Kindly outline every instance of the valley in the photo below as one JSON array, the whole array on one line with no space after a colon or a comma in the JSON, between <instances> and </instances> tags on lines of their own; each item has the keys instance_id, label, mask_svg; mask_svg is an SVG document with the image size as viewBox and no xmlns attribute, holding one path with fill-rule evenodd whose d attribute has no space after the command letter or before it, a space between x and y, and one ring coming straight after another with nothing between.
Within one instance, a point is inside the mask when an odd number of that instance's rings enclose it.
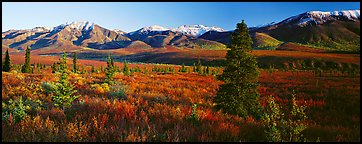
<instances>
[{"instance_id":1,"label":"valley","mask_svg":"<svg viewBox=\"0 0 362 144\"><path fill-rule=\"evenodd\" d=\"M126 32L121 29L111 30L90 21L79 21L69 22L48 28L40 26L29 29L12 29L2 32L2 142L222 142L226 141L245 142L360 142L360 10L322 11L309 11L292 16L285 19L256 27L247 27L243 20L237 24L237 30L226 30L217 26L207 26L199 24L185 25L168 28L158 25L145 26L134 31ZM260 117L235 115L232 111L242 112L260 103ZM217 106L235 106L228 113L227 109L218 110ZM226 90L226 99L220 92L221 86ZM257 104L242 103L254 98ZM216 102L221 97L229 101Z\"/></svg>"}]
</instances>

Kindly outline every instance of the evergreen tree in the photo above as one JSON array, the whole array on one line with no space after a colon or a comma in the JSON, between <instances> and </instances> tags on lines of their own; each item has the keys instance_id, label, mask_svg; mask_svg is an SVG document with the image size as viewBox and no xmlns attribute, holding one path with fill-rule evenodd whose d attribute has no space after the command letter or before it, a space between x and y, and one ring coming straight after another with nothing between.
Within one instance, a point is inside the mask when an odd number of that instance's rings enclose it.
<instances>
[{"instance_id":1,"label":"evergreen tree","mask_svg":"<svg viewBox=\"0 0 362 144\"><path fill-rule=\"evenodd\" d=\"M82 67L81 73L84 74L85 73L85 69L83 64Z\"/></svg>"},{"instance_id":2,"label":"evergreen tree","mask_svg":"<svg viewBox=\"0 0 362 144\"><path fill-rule=\"evenodd\" d=\"M69 83L68 79L68 75L69 71L68 70L66 53L65 52L60 60L60 62L58 72L60 73L58 82L53 85L52 87L54 91L54 95L52 97L53 103L54 101L54 106L58 106L62 108L64 110L65 107L71 106L71 103L80 96L78 96L73 95L77 92L77 90L73 90L75 86Z\"/></svg>"},{"instance_id":3,"label":"evergreen tree","mask_svg":"<svg viewBox=\"0 0 362 144\"><path fill-rule=\"evenodd\" d=\"M182 63L182 68L181 66L180 72L186 72L187 71L185 67L184 63Z\"/></svg>"},{"instance_id":4,"label":"evergreen tree","mask_svg":"<svg viewBox=\"0 0 362 144\"><path fill-rule=\"evenodd\" d=\"M231 34L230 45L227 46L231 49L227 51L226 60L226 64L222 75L217 78L225 82L219 89L214 100L216 104L216 109L222 109L223 112L231 114L235 114L244 117L251 116L257 119L261 119L261 112L262 108L259 102L260 97L257 89L258 85L257 83L260 72L258 68L256 58L249 53L252 51L252 40L249 34L248 28L243 19L243 22L237 24L236 30Z\"/></svg>"},{"instance_id":5,"label":"evergreen tree","mask_svg":"<svg viewBox=\"0 0 362 144\"><path fill-rule=\"evenodd\" d=\"M193 63L193 72L197 72L197 68L195 63Z\"/></svg>"},{"instance_id":6,"label":"evergreen tree","mask_svg":"<svg viewBox=\"0 0 362 144\"><path fill-rule=\"evenodd\" d=\"M59 71L59 67L60 63L59 62L55 62L51 65L52 73L54 73Z\"/></svg>"},{"instance_id":7,"label":"evergreen tree","mask_svg":"<svg viewBox=\"0 0 362 144\"><path fill-rule=\"evenodd\" d=\"M129 76L131 73L129 67L128 69L128 64L126 60L124 60L124 64L123 71L124 75Z\"/></svg>"},{"instance_id":8,"label":"evergreen tree","mask_svg":"<svg viewBox=\"0 0 362 144\"><path fill-rule=\"evenodd\" d=\"M31 72L30 61L30 47L28 46L26 50L25 57L25 61L23 66L22 67L21 72L24 73L30 73Z\"/></svg>"},{"instance_id":9,"label":"evergreen tree","mask_svg":"<svg viewBox=\"0 0 362 144\"><path fill-rule=\"evenodd\" d=\"M74 52L73 59L73 66L72 64L73 68L73 73L77 73L78 69L77 68L77 56L76 52Z\"/></svg>"},{"instance_id":10,"label":"evergreen tree","mask_svg":"<svg viewBox=\"0 0 362 144\"><path fill-rule=\"evenodd\" d=\"M198 61L196 65L196 73L197 71L200 75L202 72L202 66L201 61L199 58Z\"/></svg>"},{"instance_id":11,"label":"evergreen tree","mask_svg":"<svg viewBox=\"0 0 362 144\"><path fill-rule=\"evenodd\" d=\"M95 71L94 66L92 64L91 71L93 74Z\"/></svg>"},{"instance_id":12,"label":"evergreen tree","mask_svg":"<svg viewBox=\"0 0 362 144\"><path fill-rule=\"evenodd\" d=\"M205 75L210 75L210 70L208 65L205 70L204 68L204 75L207 76Z\"/></svg>"},{"instance_id":13,"label":"evergreen tree","mask_svg":"<svg viewBox=\"0 0 362 144\"><path fill-rule=\"evenodd\" d=\"M110 56L108 56L107 65L106 69L105 67L105 72L106 78L105 83L112 84L113 82L113 76L115 73L114 67L112 65L112 60Z\"/></svg>"},{"instance_id":14,"label":"evergreen tree","mask_svg":"<svg viewBox=\"0 0 362 144\"><path fill-rule=\"evenodd\" d=\"M10 62L10 58L9 53L7 48L5 55L5 59L3 67L3 71L8 72L9 72L11 68L10 64L11 66Z\"/></svg>"},{"instance_id":15,"label":"evergreen tree","mask_svg":"<svg viewBox=\"0 0 362 144\"><path fill-rule=\"evenodd\" d=\"M113 67L115 67L113 57L110 57L110 65Z\"/></svg>"}]
</instances>

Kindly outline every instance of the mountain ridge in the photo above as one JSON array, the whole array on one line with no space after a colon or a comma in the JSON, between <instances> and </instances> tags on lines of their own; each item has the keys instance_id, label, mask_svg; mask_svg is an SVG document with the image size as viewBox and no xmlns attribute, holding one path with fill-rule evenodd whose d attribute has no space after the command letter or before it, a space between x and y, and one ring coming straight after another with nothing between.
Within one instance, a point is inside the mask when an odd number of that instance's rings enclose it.
<instances>
[{"instance_id":1,"label":"mountain ridge","mask_svg":"<svg viewBox=\"0 0 362 144\"><path fill-rule=\"evenodd\" d=\"M119 29L110 30L89 21L74 21L74 22L62 24L51 28L39 27L35 27L31 29L19 30L9 30L2 33L2 39L3 45L20 50L24 50L26 46L30 46L34 49L44 48L51 46L67 46L71 45L95 49L113 49L142 46L156 48L168 46L172 46L190 48L203 48L208 47L224 49L229 42L231 32L215 26L209 27L202 25L182 25L176 28L167 28L157 25L143 27L135 31L127 33ZM344 47L348 49L358 50L360 41L360 10L344 10L340 11L331 11L327 12L317 11L310 11L289 17L277 23L273 22L259 27L248 27L254 42L253 47L262 47L277 46L281 43L288 42L292 42L322 47L330 47L334 49L340 49Z\"/></svg>"}]
</instances>

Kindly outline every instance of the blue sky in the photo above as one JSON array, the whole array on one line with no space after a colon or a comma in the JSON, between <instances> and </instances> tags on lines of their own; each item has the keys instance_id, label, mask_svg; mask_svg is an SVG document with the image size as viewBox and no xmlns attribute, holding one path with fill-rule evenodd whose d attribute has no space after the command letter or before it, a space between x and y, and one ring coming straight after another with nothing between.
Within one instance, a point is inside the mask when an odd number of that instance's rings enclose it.
<instances>
[{"instance_id":1,"label":"blue sky","mask_svg":"<svg viewBox=\"0 0 362 144\"><path fill-rule=\"evenodd\" d=\"M159 25L168 28L183 25L201 24L208 26L217 26L227 30L234 30L237 23L244 19L246 23L249 27L273 22L278 22L289 17L308 11L316 10L325 11L360 9L360 2L197 2L136 2L132 3L118 2L77 2L33 2L29 3L25 2L2 2L2 32L11 29L30 29L37 26L52 27L68 22L88 20L108 29L119 29L127 32L134 31L144 26Z\"/></svg>"}]
</instances>

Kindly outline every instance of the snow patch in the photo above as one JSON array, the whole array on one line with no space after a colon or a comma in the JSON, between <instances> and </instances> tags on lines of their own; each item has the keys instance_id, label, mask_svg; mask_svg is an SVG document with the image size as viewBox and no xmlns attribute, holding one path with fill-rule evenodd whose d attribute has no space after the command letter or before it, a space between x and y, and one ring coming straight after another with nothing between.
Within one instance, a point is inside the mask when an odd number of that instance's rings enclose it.
<instances>
[{"instance_id":1,"label":"snow patch","mask_svg":"<svg viewBox=\"0 0 362 144\"><path fill-rule=\"evenodd\" d=\"M70 23L68 22L65 23L67 24L62 24L58 26L51 28L50 31L59 31L65 28L66 27L68 27L72 29L76 29L82 31L88 31L93 29L94 28L94 24L93 22L85 21L79 22L75 21Z\"/></svg>"},{"instance_id":2,"label":"snow patch","mask_svg":"<svg viewBox=\"0 0 362 144\"><path fill-rule=\"evenodd\" d=\"M213 31L224 32L225 30L221 28L213 26L214 27L209 27L202 25L183 25L176 28L171 28L171 31L180 32L185 34L192 35L197 37L209 31Z\"/></svg>"},{"instance_id":3,"label":"snow patch","mask_svg":"<svg viewBox=\"0 0 362 144\"><path fill-rule=\"evenodd\" d=\"M295 16L289 18L281 22L283 23L287 23L293 20L298 20L298 21L295 25L303 26L307 25L311 23L320 24L322 24L330 20L338 19L342 18L354 21L360 19L360 10L344 10L340 11L329 11L325 12L321 11L311 11Z\"/></svg>"}]
</instances>

